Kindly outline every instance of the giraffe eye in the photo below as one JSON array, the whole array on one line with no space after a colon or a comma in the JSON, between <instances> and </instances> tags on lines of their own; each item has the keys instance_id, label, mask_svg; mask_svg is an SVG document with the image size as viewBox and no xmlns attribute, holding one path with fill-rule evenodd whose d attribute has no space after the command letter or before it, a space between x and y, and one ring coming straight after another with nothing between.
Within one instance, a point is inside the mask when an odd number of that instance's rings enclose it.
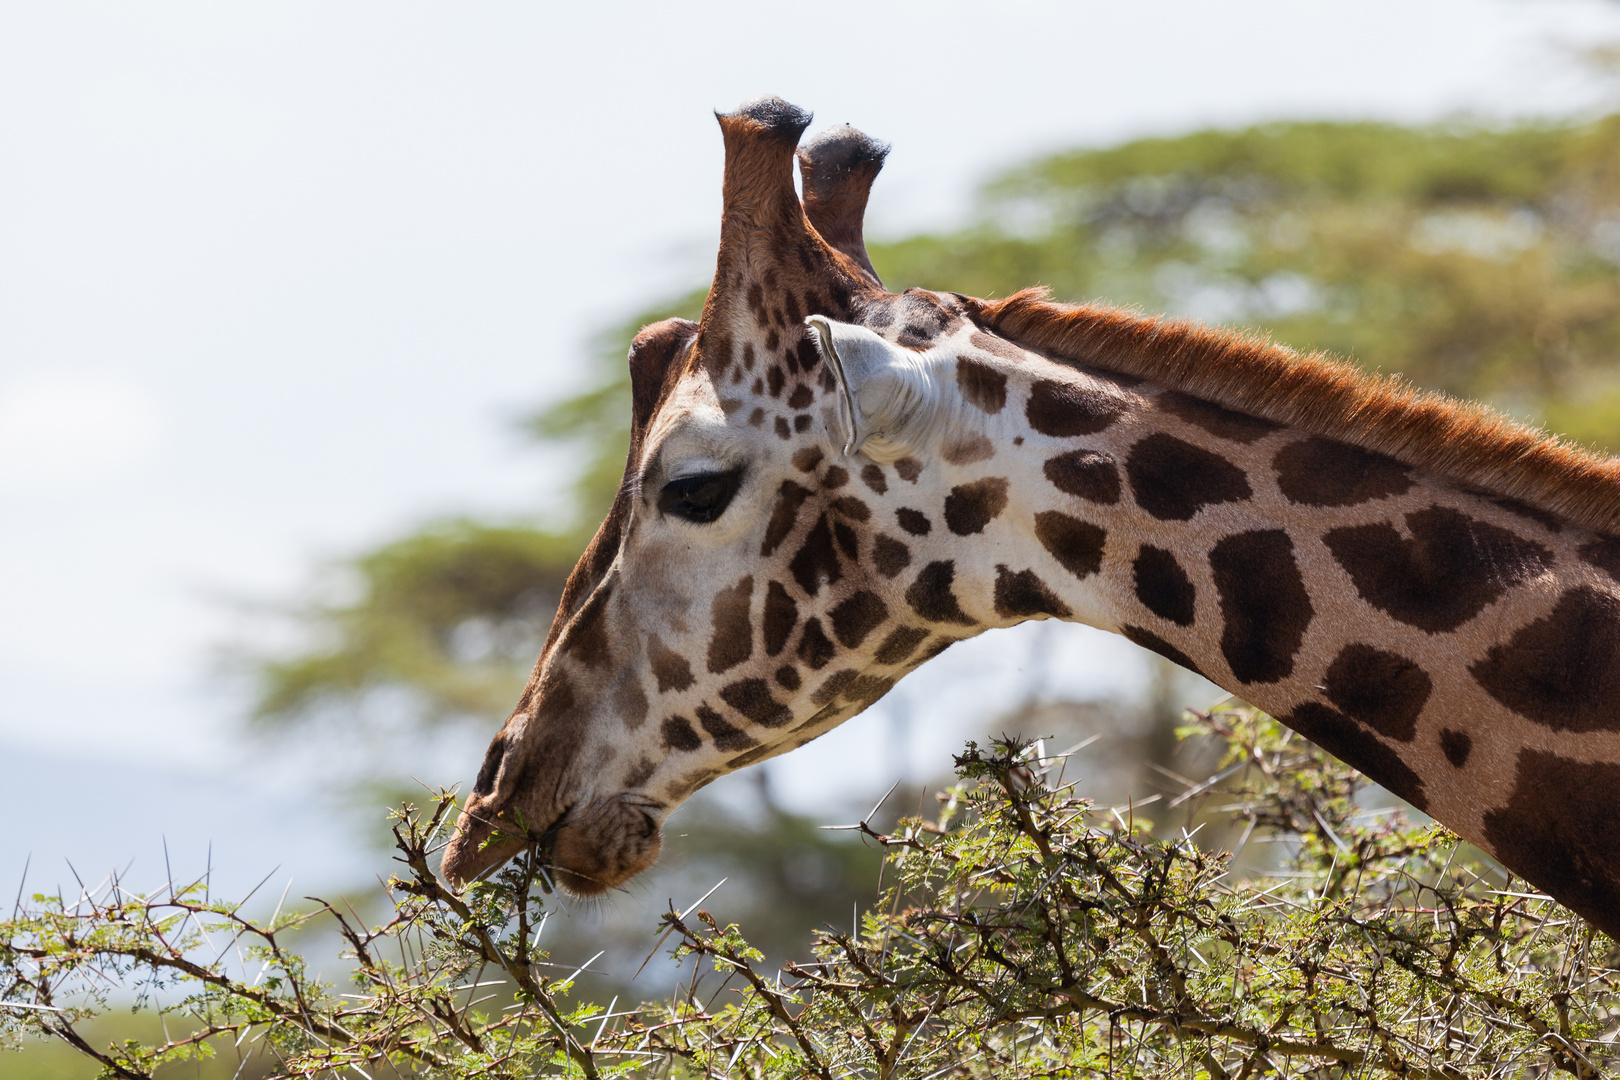
<instances>
[{"instance_id":1,"label":"giraffe eye","mask_svg":"<svg viewBox=\"0 0 1620 1080\"><path fill-rule=\"evenodd\" d=\"M702 473L674 480L665 485L658 497L658 510L694 523L703 524L713 522L723 513L740 486L741 472L737 470L725 473Z\"/></svg>"}]
</instances>

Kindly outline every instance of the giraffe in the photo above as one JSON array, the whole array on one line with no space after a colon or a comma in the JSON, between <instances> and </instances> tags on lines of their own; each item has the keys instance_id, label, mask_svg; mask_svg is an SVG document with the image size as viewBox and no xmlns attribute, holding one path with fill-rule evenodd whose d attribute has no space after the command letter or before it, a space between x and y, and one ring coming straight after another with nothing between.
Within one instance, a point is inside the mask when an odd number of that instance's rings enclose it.
<instances>
[{"instance_id":1,"label":"giraffe","mask_svg":"<svg viewBox=\"0 0 1620 1080\"><path fill-rule=\"evenodd\" d=\"M844 126L797 146L811 116L773 97L718 116L725 147L722 224L715 276L699 322L673 319L644 328L631 346L632 434L623 485L572 576L530 682L488 751L441 866L448 880L464 885L536 841L547 846L558 885L576 895L598 895L653 864L669 811L715 777L796 748L863 710L909 672L966 637L1033 618L1079 621L1118 633L1252 702L1474 843L1611 935L1620 932L1620 462L1575 450L1486 410L1231 332L1094 305L1066 307L1033 290L995 301L917 289L888 293L864 251L863 211L888 147Z\"/></svg>"}]
</instances>

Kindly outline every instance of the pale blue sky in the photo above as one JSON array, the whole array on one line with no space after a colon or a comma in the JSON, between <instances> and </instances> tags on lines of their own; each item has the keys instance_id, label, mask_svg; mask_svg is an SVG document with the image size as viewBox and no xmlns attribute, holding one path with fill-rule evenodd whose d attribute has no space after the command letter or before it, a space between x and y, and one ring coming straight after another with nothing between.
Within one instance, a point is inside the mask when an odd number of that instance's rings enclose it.
<instances>
[{"instance_id":1,"label":"pale blue sky","mask_svg":"<svg viewBox=\"0 0 1620 1080\"><path fill-rule=\"evenodd\" d=\"M0 2L0 752L15 777L20 813L0 841L0 886L31 849L55 880L64 854L93 865L153 851L161 833L198 854L210 835L246 878L279 862L315 879L336 874L349 858L341 836L320 836L310 814L277 818L301 793L296 771L266 769L233 729L241 704L208 680L208 653L234 625L229 598L286 600L318 564L442 513L522 513L545 504L558 482L511 428L521 410L577 386L589 335L662 294L703 281L711 264L719 204L720 143L710 111L768 91L815 110L819 124L851 122L895 145L871 207L871 231L884 236L956 219L985 174L1044 149L1279 117L1508 116L1592 107L1604 89L1571 61L1567 46L1620 37L1620 10L1598 2L884 3L783 5L36 4ZM888 786L876 719L788 758L780 777L789 792L813 789L833 766L853 793ZM984 695L1017 691L1019 644L952 651L949 671L927 669L910 689L919 708L968 677ZM1062 638L1054 676L1073 686L1136 674L1127 648L1078 632ZM211 822L185 809L203 775L221 778L197 790L258 792L263 812ZM470 777L479 745L432 754L436 783ZM941 757L963 732L946 711L927 753Z\"/></svg>"}]
</instances>

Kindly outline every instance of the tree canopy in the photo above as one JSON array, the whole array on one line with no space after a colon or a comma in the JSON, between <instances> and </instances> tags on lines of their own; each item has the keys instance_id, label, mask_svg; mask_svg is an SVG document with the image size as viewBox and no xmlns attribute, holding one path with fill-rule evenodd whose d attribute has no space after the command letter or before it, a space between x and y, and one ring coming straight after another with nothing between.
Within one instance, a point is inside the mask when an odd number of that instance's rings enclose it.
<instances>
[{"instance_id":1,"label":"tree canopy","mask_svg":"<svg viewBox=\"0 0 1620 1080\"><path fill-rule=\"evenodd\" d=\"M346 905L316 900L259 921L208 893L206 878L136 894L114 877L66 896L36 895L0 927L0 1040L38 1034L65 1042L120 1080L154 1080L165 1063L214 1078L381 1076L453 1078L666 1076L718 1078L1132 1077L1219 1080L1268 1076L1464 1078L1607 1075L1616 1063L1615 944L1551 901L1507 881L1447 832L1368 801L1363 778L1268 718L1240 705L1196 716L1182 735L1213 743L1217 774L1188 785L1165 816L1179 828L1157 839L1135 808L1095 806L1066 775L1067 754L1015 743L968 747L933 812L902 819L891 829L855 826L885 853L886 887L858 920L822 930L783 972L772 972L723 897L686 896L662 918L663 938L691 971L667 1000L582 1002L574 991L587 957L550 952L545 851L533 850L458 896L438 881L432 864L455 804L448 794L394 818L401 871L388 883L392 909L374 926ZM314 921L337 926L354 966L348 992L312 973L288 939ZM97 1040L88 1022L118 992L135 990L166 1022L117 1045ZM1281 854L1258 874L1199 841L1205 829Z\"/></svg>"}]
</instances>

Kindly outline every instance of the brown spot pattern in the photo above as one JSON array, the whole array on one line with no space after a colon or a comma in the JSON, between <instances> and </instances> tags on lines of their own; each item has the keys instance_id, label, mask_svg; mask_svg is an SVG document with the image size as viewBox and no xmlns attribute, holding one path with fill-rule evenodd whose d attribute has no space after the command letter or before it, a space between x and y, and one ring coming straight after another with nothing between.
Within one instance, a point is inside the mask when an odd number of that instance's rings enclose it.
<instances>
[{"instance_id":1,"label":"brown spot pattern","mask_svg":"<svg viewBox=\"0 0 1620 1080\"><path fill-rule=\"evenodd\" d=\"M645 722L650 706L646 695L634 673L626 673L613 694L614 708L627 730L633 731L639 729Z\"/></svg>"},{"instance_id":2,"label":"brown spot pattern","mask_svg":"<svg viewBox=\"0 0 1620 1080\"><path fill-rule=\"evenodd\" d=\"M827 515L823 513L807 535L803 544L790 562L789 568L800 587L807 595L816 596L823 583L834 584L842 577L842 570L833 543L832 531Z\"/></svg>"},{"instance_id":3,"label":"brown spot pattern","mask_svg":"<svg viewBox=\"0 0 1620 1080\"><path fill-rule=\"evenodd\" d=\"M818 618L812 617L806 622L796 654L800 660L814 670L818 670L826 665L836 653L836 647L826 635Z\"/></svg>"},{"instance_id":4,"label":"brown spot pattern","mask_svg":"<svg viewBox=\"0 0 1620 1080\"><path fill-rule=\"evenodd\" d=\"M859 673L853 669L841 669L826 678L823 682L811 695L812 701L819 705L826 705L842 693L857 677Z\"/></svg>"},{"instance_id":5,"label":"brown spot pattern","mask_svg":"<svg viewBox=\"0 0 1620 1080\"><path fill-rule=\"evenodd\" d=\"M964 398L972 405L989 415L996 415L1005 406L1007 378L1004 374L981 362L967 357L959 357L956 366L957 384Z\"/></svg>"},{"instance_id":6,"label":"brown spot pattern","mask_svg":"<svg viewBox=\"0 0 1620 1080\"><path fill-rule=\"evenodd\" d=\"M925 514L912 508L899 508L896 512L897 519L900 526L907 533L918 536L927 535L931 530L931 523Z\"/></svg>"},{"instance_id":7,"label":"brown spot pattern","mask_svg":"<svg viewBox=\"0 0 1620 1080\"><path fill-rule=\"evenodd\" d=\"M1455 768L1464 768L1471 753L1472 745L1472 737L1464 731L1447 728L1441 730L1439 734L1441 748L1447 759Z\"/></svg>"},{"instance_id":8,"label":"brown spot pattern","mask_svg":"<svg viewBox=\"0 0 1620 1080\"><path fill-rule=\"evenodd\" d=\"M605 609L612 590L605 587L599 587L576 616L569 628L567 642L563 650L592 670L611 659L611 649L605 618Z\"/></svg>"},{"instance_id":9,"label":"brown spot pattern","mask_svg":"<svg viewBox=\"0 0 1620 1080\"><path fill-rule=\"evenodd\" d=\"M863 522L868 520L870 516L870 509L864 501L857 496L849 495L832 500L829 507L836 513L855 521Z\"/></svg>"},{"instance_id":10,"label":"brown spot pattern","mask_svg":"<svg viewBox=\"0 0 1620 1080\"><path fill-rule=\"evenodd\" d=\"M1100 569L1107 535L1103 528L1058 511L1044 511L1035 514L1035 535L1044 548L1066 569L1082 580Z\"/></svg>"},{"instance_id":11,"label":"brown spot pattern","mask_svg":"<svg viewBox=\"0 0 1620 1080\"><path fill-rule=\"evenodd\" d=\"M651 778L657 767L657 763L648 758L642 757L638 761L624 777L622 782L625 788L632 789L639 787Z\"/></svg>"},{"instance_id":12,"label":"brown spot pattern","mask_svg":"<svg viewBox=\"0 0 1620 1080\"><path fill-rule=\"evenodd\" d=\"M1432 691L1432 680L1417 663L1396 653L1380 650L1366 644L1354 643L1342 648L1324 674L1323 690L1329 701L1349 717L1371 727L1388 738L1408 743L1415 737L1417 720Z\"/></svg>"},{"instance_id":13,"label":"brown spot pattern","mask_svg":"<svg viewBox=\"0 0 1620 1080\"><path fill-rule=\"evenodd\" d=\"M661 731L663 746L668 749L691 752L701 748L702 740L688 720L681 716L675 715L667 718L662 722Z\"/></svg>"},{"instance_id":14,"label":"brown spot pattern","mask_svg":"<svg viewBox=\"0 0 1620 1080\"><path fill-rule=\"evenodd\" d=\"M829 618L834 634L840 643L849 648L857 648L875 628L883 623L888 617L886 605L876 594L866 590L859 590L842 601L831 610Z\"/></svg>"},{"instance_id":15,"label":"brown spot pattern","mask_svg":"<svg viewBox=\"0 0 1620 1080\"><path fill-rule=\"evenodd\" d=\"M975 347L1000 358L1016 361L1022 359L1022 351L1006 340L981 331L975 330L970 335L970 343Z\"/></svg>"},{"instance_id":16,"label":"brown spot pattern","mask_svg":"<svg viewBox=\"0 0 1620 1080\"><path fill-rule=\"evenodd\" d=\"M1127 456L1126 469L1138 505L1154 517L1163 520L1188 521L1205 506L1250 498L1252 491L1243 471L1220 456L1170 435L1158 433L1144 438L1134 445Z\"/></svg>"},{"instance_id":17,"label":"brown spot pattern","mask_svg":"<svg viewBox=\"0 0 1620 1080\"><path fill-rule=\"evenodd\" d=\"M1132 642L1157 654L1185 669L1201 675L1201 670L1186 654L1157 635L1144 628L1127 624L1121 628L1122 635Z\"/></svg>"},{"instance_id":18,"label":"brown spot pattern","mask_svg":"<svg viewBox=\"0 0 1620 1080\"><path fill-rule=\"evenodd\" d=\"M1327 438L1313 437L1283 446L1273 458L1279 489L1294 504L1320 507L1356 505L1374 499L1403 494L1413 486L1407 467L1388 456Z\"/></svg>"},{"instance_id":19,"label":"brown spot pattern","mask_svg":"<svg viewBox=\"0 0 1620 1080\"><path fill-rule=\"evenodd\" d=\"M774 656L780 653L789 639L797 623L798 615L797 605L785 588L778 582L773 580L768 585L763 616L763 642L767 655Z\"/></svg>"},{"instance_id":20,"label":"brown spot pattern","mask_svg":"<svg viewBox=\"0 0 1620 1080\"><path fill-rule=\"evenodd\" d=\"M1098 386L1081 385L1051 380L1039 380L1032 386L1025 416L1036 432L1053 437L1062 438L1099 433L1111 425L1124 411L1124 401Z\"/></svg>"},{"instance_id":21,"label":"brown spot pattern","mask_svg":"<svg viewBox=\"0 0 1620 1080\"><path fill-rule=\"evenodd\" d=\"M1308 701L1297 707L1283 722L1325 750L1349 764L1421 811L1428 807L1423 781L1393 749L1381 742L1371 731L1326 705Z\"/></svg>"},{"instance_id":22,"label":"brown spot pattern","mask_svg":"<svg viewBox=\"0 0 1620 1080\"><path fill-rule=\"evenodd\" d=\"M814 392L807 386L800 384L795 387L787 401L788 407L797 410L807 408L814 400Z\"/></svg>"},{"instance_id":23,"label":"brown spot pattern","mask_svg":"<svg viewBox=\"0 0 1620 1080\"><path fill-rule=\"evenodd\" d=\"M995 455L994 446L987 437L979 433L969 433L947 442L942 448L941 455L948 463L956 465L965 465L989 459Z\"/></svg>"},{"instance_id":24,"label":"brown spot pattern","mask_svg":"<svg viewBox=\"0 0 1620 1080\"><path fill-rule=\"evenodd\" d=\"M660 693L685 690L694 683L690 667L686 659L666 647L657 634L651 634L648 641L648 659Z\"/></svg>"},{"instance_id":25,"label":"brown spot pattern","mask_svg":"<svg viewBox=\"0 0 1620 1080\"><path fill-rule=\"evenodd\" d=\"M1265 419L1237 412L1179 391L1166 391L1158 397L1157 402L1165 411L1220 438L1247 445L1281 428L1281 425Z\"/></svg>"},{"instance_id":26,"label":"brown spot pattern","mask_svg":"<svg viewBox=\"0 0 1620 1080\"><path fill-rule=\"evenodd\" d=\"M902 542L885 534L875 535L872 552L873 565L884 578L893 578L910 564L911 558L909 548Z\"/></svg>"},{"instance_id":27,"label":"brown spot pattern","mask_svg":"<svg viewBox=\"0 0 1620 1080\"><path fill-rule=\"evenodd\" d=\"M907 659L928 635L929 631L922 628L906 626L900 626L893 629L884 639L874 656L875 661L880 664L891 665L900 663Z\"/></svg>"},{"instance_id":28,"label":"brown spot pattern","mask_svg":"<svg viewBox=\"0 0 1620 1080\"><path fill-rule=\"evenodd\" d=\"M778 496L768 523L760 554L767 557L772 555L785 538L791 533L802 505L811 494L810 490L791 480L784 480L779 489Z\"/></svg>"},{"instance_id":29,"label":"brown spot pattern","mask_svg":"<svg viewBox=\"0 0 1620 1080\"><path fill-rule=\"evenodd\" d=\"M922 469L922 463L914 458L908 456L897 460L894 464L897 474L908 483L916 483Z\"/></svg>"},{"instance_id":30,"label":"brown spot pattern","mask_svg":"<svg viewBox=\"0 0 1620 1080\"><path fill-rule=\"evenodd\" d=\"M720 590L711 603L712 634L707 653L707 668L710 673L721 673L748 659L752 654L752 622L750 618L750 607L754 581L751 575L746 576L733 587Z\"/></svg>"},{"instance_id":31,"label":"brown spot pattern","mask_svg":"<svg viewBox=\"0 0 1620 1080\"><path fill-rule=\"evenodd\" d=\"M816 469L823 459L823 453L819 447L810 446L801 448L792 455L791 461L794 467L802 472L811 472Z\"/></svg>"},{"instance_id":32,"label":"brown spot pattern","mask_svg":"<svg viewBox=\"0 0 1620 1080\"><path fill-rule=\"evenodd\" d=\"M906 601L919 616L928 621L970 626L975 624L974 620L963 612L952 589L954 578L954 560L943 560L930 563L923 569L905 594Z\"/></svg>"},{"instance_id":33,"label":"brown spot pattern","mask_svg":"<svg viewBox=\"0 0 1620 1080\"><path fill-rule=\"evenodd\" d=\"M1133 564L1133 575L1135 594L1140 602L1155 614L1181 626L1190 626L1194 622L1196 589L1186 572L1170 551L1144 544Z\"/></svg>"},{"instance_id":34,"label":"brown spot pattern","mask_svg":"<svg viewBox=\"0 0 1620 1080\"><path fill-rule=\"evenodd\" d=\"M701 726L713 739L715 747L721 751L732 752L750 749L759 745L758 741L745 732L729 723L717 712L706 705L699 705L695 711Z\"/></svg>"},{"instance_id":35,"label":"brown spot pattern","mask_svg":"<svg viewBox=\"0 0 1620 1080\"><path fill-rule=\"evenodd\" d=\"M859 541L858 536L854 529L843 521L833 523L833 533L837 549L852 561L858 561L859 555Z\"/></svg>"},{"instance_id":36,"label":"brown spot pattern","mask_svg":"<svg viewBox=\"0 0 1620 1080\"><path fill-rule=\"evenodd\" d=\"M1612 812L1614 792L1620 789L1620 766L1610 763L1582 763L1545 751L1523 749L1518 758L1514 792L1507 805L1484 815L1484 833L1494 852L1508 867L1528 878L1613 937L1620 937L1620 816Z\"/></svg>"},{"instance_id":37,"label":"brown spot pattern","mask_svg":"<svg viewBox=\"0 0 1620 1080\"><path fill-rule=\"evenodd\" d=\"M1507 642L1491 647L1483 658L1470 666L1469 672L1492 697L1523 717L1558 731L1620 731L1620 596L1582 585L1564 592L1550 613L1523 626Z\"/></svg>"},{"instance_id":38,"label":"brown spot pattern","mask_svg":"<svg viewBox=\"0 0 1620 1080\"><path fill-rule=\"evenodd\" d=\"M1066 618L1072 614L1071 609L1052 592L1033 570L1028 569L1012 573L1004 564L998 564L994 593L995 611L1004 617L1029 617L1044 615Z\"/></svg>"},{"instance_id":39,"label":"brown spot pattern","mask_svg":"<svg viewBox=\"0 0 1620 1080\"><path fill-rule=\"evenodd\" d=\"M1008 497L1008 482L1005 478L991 477L953 487L945 499L944 518L949 530L958 535L971 535L979 533L1006 508Z\"/></svg>"},{"instance_id":40,"label":"brown spot pattern","mask_svg":"<svg viewBox=\"0 0 1620 1080\"><path fill-rule=\"evenodd\" d=\"M882 495L886 493L888 487L886 478L881 467L874 463L864 466L860 475L864 484L877 495Z\"/></svg>"},{"instance_id":41,"label":"brown spot pattern","mask_svg":"<svg viewBox=\"0 0 1620 1080\"><path fill-rule=\"evenodd\" d=\"M1065 493L1099 504L1116 504L1122 488L1118 470L1112 458L1103 453L1090 450L1076 450L1050 458L1043 464L1043 472L1049 482Z\"/></svg>"},{"instance_id":42,"label":"brown spot pattern","mask_svg":"<svg viewBox=\"0 0 1620 1080\"><path fill-rule=\"evenodd\" d=\"M720 697L728 705L752 722L768 728L780 727L791 719L791 714L786 707L775 701L765 680L758 678L749 678L727 685L720 690Z\"/></svg>"},{"instance_id":43,"label":"brown spot pattern","mask_svg":"<svg viewBox=\"0 0 1620 1080\"><path fill-rule=\"evenodd\" d=\"M1600 537L1579 547L1578 554L1584 561L1601 570L1616 582L1620 582L1620 540L1607 537Z\"/></svg>"},{"instance_id":44,"label":"brown spot pattern","mask_svg":"<svg viewBox=\"0 0 1620 1080\"><path fill-rule=\"evenodd\" d=\"M1225 536L1210 552L1210 563L1224 621L1221 642L1222 653L1239 682L1275 682L1289 675L1314 611L1294 556L1292 541L1283 530L1260 530Z\"/></svg>"},{"instance_id":45,"label":"brown spot pattern","mask_svg":"<svg viewBox=\"0 0 1620 1080\"><path fill-rule=\"evenodd\" d=\"M778 684L791 692L799 689L801 682L800 676L796 668L790 665L785 665L777 669L774 676Z\"/></svg>"},{"instance_id":46,"label":"brown spot pattern","mask_svg":"<svg viewBox=\"0 0 1620 1080\"><path fill-rule=\"evenodd\" d=\"M1552 560L1547 548L1494 525L1474 519L1454 509L1436 506L1404 515L1412 539L1403 539L1391 524L1344 527L1328 531L1322 538L1338 563L1349 574L1361 598L1394 618L1431 633L1454 631L1517 584L1545 570Z\"/></svg>"},{"instance_id":47,"label":"brown spot pattern","mask_svg":"<svg viewBox=\"0 0 1620 1080\"><path fill-rule=\"evenodd\" d=\"M895 685L895 680L887 677L867 674L858 676L845 687L842 694L843 700L856 706L858 711L866 708L886 694Z\"/></svg>"}]
</instances>

